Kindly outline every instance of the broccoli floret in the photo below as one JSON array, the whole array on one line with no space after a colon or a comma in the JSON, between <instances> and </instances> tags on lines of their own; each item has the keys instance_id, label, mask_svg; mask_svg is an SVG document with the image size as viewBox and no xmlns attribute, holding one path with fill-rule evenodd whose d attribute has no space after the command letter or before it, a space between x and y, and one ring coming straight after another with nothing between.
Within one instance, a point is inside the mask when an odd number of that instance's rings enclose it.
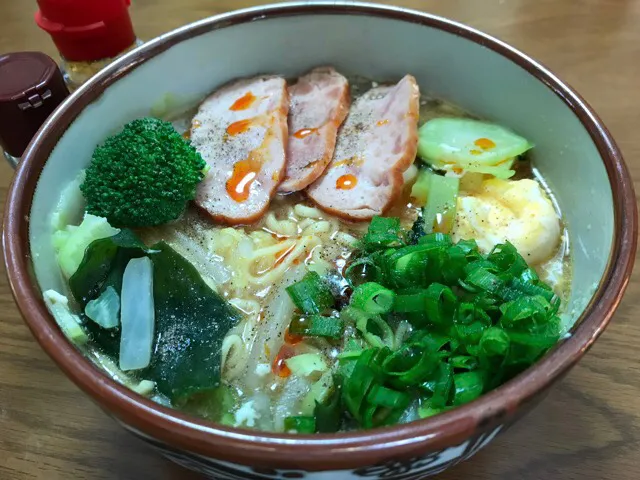
<instances>
[{"instance_id":1,"label":"broccoli floret","mask_svg":"<svg viewBox=\"0 0 640 480\"><path fill-rule=\"evenodd\" d=\"M171 123L153 118L141 118L128 123L121 132L109 138L95 150L83 184L81 190L87 200L87 213L107 218L113 227L141 227L159 225L177 219L186 208L186 203L195 198L196 186L203 178L206 164L200 155L173 127Z\"/></svg>"}]
</instances>

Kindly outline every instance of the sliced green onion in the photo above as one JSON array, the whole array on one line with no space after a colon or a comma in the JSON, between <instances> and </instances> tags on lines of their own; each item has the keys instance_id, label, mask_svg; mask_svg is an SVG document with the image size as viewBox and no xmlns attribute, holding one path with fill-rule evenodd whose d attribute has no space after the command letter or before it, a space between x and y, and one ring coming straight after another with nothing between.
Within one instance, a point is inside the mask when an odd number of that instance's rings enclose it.
<instances>
[{"instance_id":1,"label":"sliced green onion","mask_svg":"<svg viewBox=\"0 0 640 480\"><path fill-rule=\"evenodd\" d=\"M448 335L444 335L425 330L418 330L408 338L406 343L409 345L416 345L423 349L425 348L431 350L429 351L437 352L449 345L449 348L453 350L453 345L454 340Z\"/></svg>"},{"instance_id":2,"label":"sliced green onion","mask_svg":"<svg viewBox=\"0 0 640 480\"><path fill-rule=\"evenodd\" d=\"M453 390L453 369L451 365L445 362L440 362L433 378L421 385L422 390L425 390L432 394L429 403L430 407L440 410L448 404Z\"/></svg>"},{"instance_id":3,"label":"sliced green onion","mask_svg":"<svg viewBox=\"0 0 640 480\"><path fill-rule=\"evenodd\" d=\"M376 364L375 360L381 351L377 349L368 349L363 352L357 360L352 373L345 381L343 388L343 397L345 405L354 418L358 420L362 419L363 411L363 403L371 387L379 379L379 373L373 368Z\"/></svg>"},{"instance_id":4,"label":"sliced green onion","mask_svg":"<svg viewBox=\"0 0 640 480\"><path fill-rule=\"evenodd\" d=\"M364 349L354 338L350 338L347 343L343 351L338 355L337 359L349 359L356 358L360 356Z\"/></svg>"},{"instance_id":5,"label":"sliced green onion","mask_svg":"<svg viewBox=\"0 0 640 480\"><path fill-rule=\"evenodd\" d=\"M336 302L327 283L315 272L308 272L302 280L286 288L286 290L295 305L305 314L318 314L331 307Z\"/></svg>"},{"instance_id":6,"label":"sliced green onion","mask_svg":"<svg viewBox=\"0 0 640 480\"><path fill-rule=\"evenodd\" d=\"M425 288L425 290L418 290L411 293L401 293L396 296L396 300L393 308L394 312L401 313L405 313L424 312L426 301L428 295Z\"/></svg>"},{"instance_id":7,"label":"sliced green onion","mask_svg":"<svg viewBox=\"0 0 640 480\"><path fill-rule=\"evenodd\" d=\"M524 294L528 296L541 296L551 303L556 312L559 305L560 299L553 291L540 285L537 285L532 282L527 282L519 278L513 278L509 283L509 285L512 289L517 290L520 294L518 297L522 296L521 294Z\"/></svg>"},{"instance_id":8,"label":"sliced green onion","mask_svg":"<svg viewBox=\"0 0 640 480\"><path fill-rule=\"evenodd\" d=\"M315 433L316 429L316 421L314 417L304 416L290 416L285 418L284 423L284 427L287 432L293 431L297 433L301 433L306 434Z\"/></svg>"},{"instance_id":9,"label":"sliced green onion","mask_svg":"<svg viewBox=\"0 0 640 480\"><path fill-rule=\"evenodd\" d=\"M517 251L515 247L508 241L503 244L496 245L489 254L486 259L494 264L499 268L501 272L510 276L518 276L522 274L524 270L528 269L528 265L522 256Z\"/></svg>"},{"instance_id":10,"label":"sliced green onion","mask_svg":"<svg viewBox=\"0 0 640 480\"><path fill-rule=\"evenodd\" d=\"M351 297L350 304L353 307L361 310L369 314L382 314L387 313L392 310L396 295L393 291L388 289L377 283L373 282L368 282L356 287Z\"/></svg>"},{"instance_id":11,"label":"sliced green onion","mask_svg":"<svg viewBox=\"0 0 640 480\"><path fill-rule=\"evenodd\" d=\"M403 243L400 236L401 231L400 218L374 216L371 221L367 232L362 239L363 246L370 251L382 248L401 245Z\"/></svg>"},{"instance_id":12,"label":"sliced green onion","mask_svg":"<svg viewBox=\"0 0 640 480\"><path fill-rule=\"evenodd\" d=\"M356 327L362 334L364 339L373 347L380 348L387 347L392 348L394 345L394 335L390 326L378 315L368 315L361 315L356 323Z\"/></svg>"},{"instance_id":13,"label":"sliced green onion","mask_svg":"<svg viewBox=\"0 0 640 480\"><path fill-rule=\"evenodd\" d=\"M466 303L461 303L458 308L454 317L454 330L458 339L463 343L469 345L476 345L480 340L484 331L491 325L491 319L485 311L474 304Z\"/></svg>"},{"instance_id":14,"label":"sliced green onion","mask_svg":"<svg viewBox=\"0 0 640 480\"><path fill-rule=\"evenodd\" d=\"M455 308L458 301L456 296L450 288L438 283L433 283L427 288L426 292L425 311L430 322L437 325L443 325L452 323Z\"/></svg>"},{"instance_id":15,"label":"sliced green onion","mask_svg":"<svg viewBox=\"0 0 640 480\"><path fill-rule=\"evenodd\" d=\"M453 401L453 405L458 406L472 401L479 397L483 393L484 383L483 375L479 372L475 371L459 373L453 376L454 387L455 389Z\"/></svg>"},{"instance_id":16,"label":"sliced green onion","mask_svg":"<svg viewBox=\"0 0 640 480\"><path fill-rule=\"evenodd\" d=\"M343 408L340 382L338 380L334 380L334 382L337 386L337 388L327 401L320 403L316 402L314 413L316 421L316 431L319 433L331 433L336 432L340 429L342 412Z\"/></svg>"},{"instance_id":17,"label":"sliced green onion","mask_svg":"<svg viewBox=\"0 0 640 480\"><path fill-rule=\"evenodd\" d=\"M495 246L489 254L483 256L474 240L465 240L454 244L450 235L442 232L411 234L400 231L398 222L387 219L377 219L345 273L354 289L349 305L340 311L341 326L311 325L315 321L337 321L333 318L310 315L294 320L289 330L294 334L314 333L319 336L341 333L344 324L358 334L347 339L343 352L338 355L337 376L342 387L339 395L329 396L330 402L317 402L313 411L316 418L326 409L326 427L315 426L318 431L336 431L342 424L341 412L344 408L352 417L346 419L367 428L398 422L412 401L420 401L418 414L423 418L471 401L522 371L543 355L558 339L560 334L559 299L526 263L513 245L507 242ZM307 415L313 409L305 407L299 411ZM327 368L322 378L332 374ZM390 325L397 325L395 336Z\"/></svg>"},{"instance_id":18,"label":"sliced green onion","mask_svg":"<svg viewBox=\"0 0 640 480\"><path fill-rule=\"evenodd\" d=\"M425 381L428 377L432 375L440 362L440 357L436 352L426 349L421 352L413 348L408 347L407 349L402 348L390 356L386 358L382 367L384 374L395 377L394 382L395 384L408 387L417 385Z\"/></svg>"},{"instance_id":19,"label":"sliced green onion","mask_svg":"<svg viewBox=\"0 0 640 480\"><path fill-rule=\"evenodd\" d=\"M430 403L426 402L425 404L420 406L418 410L418 414L421 419L422 419L434 416L438 414L442 413L443 409L436 408L430 407Z\"/></svg>"},{"instance_id":20,"label":"sliced green onion","mask_svg":"<svg viewBox=\"0 0 640 480\"><path fill-rule=\"evenodd\" d=\"M296 335L300 335L310 337L324 337L337 339L342 336L344 329L344 324L343 320L337 317L327 317L316 314L301 316L294 318L289 326L289 332Z\"/></svg>"},{"instance_id":21,"label":"sliced green onion","mask_svg":"<svg viewBox=\"0 0 640 480\"><path fill-rule=\"evenodd\" d=\"M349 264L349 265L345 271L344 276L351 285L355 287L363 283L376 280L376 279L381 277L381 269L371 257L362 257Z\"/></svg>"},{"instance_id":22,"label":"sliced green onion","mask_svg":"<svg viewBox=\"0 0 640 480\"><path fill-rule=\"evenodd\" d=\"M419 130L418 156L437 170L472 172L491 174L499 178L510 178L515 172L511 169L514 159L533 147L526 139L499 125L463 118L435 118L425 123Z\"/></svg>"},{"instance_id":23,"label":"sliced green onion","mask_svg":"<svg viewBox=\"0 0 640 480\"><path fill-rule=\"evenodd\" d=\"M369 392L367 396L367 401L371 404L392 409L407 405L410 399L408 394L405 392L399 392L380 385L374 385Z\"/></svg>"},{"instance_id":24,"label":"sliced green onion","mask_svg":"<svg viewBox=\"0 0 640 480\"><path fill-rule=\"evenodd\" d=\"M487 356L505 356L509 348L510 342L509 336L501 327L491 327L483 332L479 345L482 353Z\"/></svg>"},{"instance_id":25,"label":"sliced green onion","mask_svg":"<svg viewBox=\"0 0 640 480\"><path fill-rule=\"evenodd\" d=\"M484 268L480 267L471 272L466 278L465 282L480 289L496 295L500 295L504 288L504 282L496 275L490 272Z\"/></svg>"},{"instance_id":26,"label":"sliced green onion","mask_svg":"<svg viewBox=\"0 0 640 480\"><path fill-rule=\"evenodd\" d=\"M463 355L457 355L449 358L449 363L454 369L463 370L475 370L478 366L478 361L475 356Z\"/></svg>"},{"instance_id":27,"label":"sliced green onion","mask_svg":"<svg viewBox=\"0 0 640 480\"><path fill-rule=\"evenodd\" d=\"M462 249L468 261L470 262L481 259L481 255L478 248L477 242L472 239L467 240L460 240L456 245L458 248Z\"/></svg>"}]
</instances>

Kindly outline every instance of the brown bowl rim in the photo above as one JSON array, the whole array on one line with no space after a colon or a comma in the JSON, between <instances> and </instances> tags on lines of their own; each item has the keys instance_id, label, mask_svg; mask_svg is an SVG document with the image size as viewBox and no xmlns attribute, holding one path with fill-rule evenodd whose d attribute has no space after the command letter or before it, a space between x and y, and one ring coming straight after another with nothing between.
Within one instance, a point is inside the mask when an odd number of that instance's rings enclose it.
<instances>
[{"instance_id":1,"label":"brown bowl rim","mask_svg":"<svg viewBox=\"0 0 640 480\"><path fill-rule=\"evenodd\" d=\"M319 470L355 468L378 463L383 458L409 458L464 442L475 430L499 425L502 416L535 399L575 364L607 326L622 297L630 278L637 245L637 209L632 181L619 149L607 129L588 103L547 69L518 50L493 37L456 22L419 11L367 3L325 1L315 3L297 2L250 8L208 18L185 26L152 40L109 66L77 91L59 107L38 132L23 156L7 197L3 232L4 260L15 301L35 338L68 377L104 409L110 412L138 433L158 439L173 447L228 461L270 468ZM335 434L300 435L274 434L220 426L159 405L129 390L104 374L67 341L46 309L32 272L29 245L29 213L39 174L58 140L77 115L109 86L144 62L182 41L220 28L277 17L319 14L343 14L373 16L415 23L459 36L490 49L517 64L547 86L575 113L596 145L605 165L613 192L615 232L608 265L596 293L570 336L534 366L504 385L473 402L433 418L381 429Z\"/></svg>"}]
</instances>

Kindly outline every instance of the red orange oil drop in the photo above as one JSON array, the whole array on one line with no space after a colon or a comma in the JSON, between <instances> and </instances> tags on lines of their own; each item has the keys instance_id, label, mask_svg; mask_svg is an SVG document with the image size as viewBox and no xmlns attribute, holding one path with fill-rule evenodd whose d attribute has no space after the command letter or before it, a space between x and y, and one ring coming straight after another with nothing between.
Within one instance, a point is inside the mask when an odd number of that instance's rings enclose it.
<instances>
[{"instance_id":1,"label":"red orange oil drop","mask_svg":"<svg viewBox=\"0 0 640 480\"><path fill-rule=\"evenodd\" d=\"M295 345L299 343L303 340L303 336L290 333L288 326L285 330L284 335L285 342L290 345Z\"/></svg>"},{"instance_id":2,"label":"red orange oil drop","mask_svg":"<svg viewBox=\"0 0 640 480\"><path fill-rule=\"evenodd\" d=\"M246 110L254 103L256 99L255 95L251 92L247 92L247 93L235 101L228 110L237 111Z\"/></svg>"},{"instance_id":3,"label":"red orange oil drop","mask_svg":"<svg viewBox=\"0 0 640 480\"><path fill-rule=\"evenodd\" d=\"M484 150L489 150L495 148L496 146L495 142L487 138L478 138L478 139L474 141L474 144Z\"/></svg>"},{"instance_id":4,"label":"red orange oil drop","mask_svg":"<svg viewBox=\"0 0 640 480\"><path fill-rule=\"evenodd\" d=\"M339 177L336 181L336 188L342 190L349 190L354 188L357 184L357 179L354 175L350 174L346 174Z\"/></svg>"},{"instance_id":5,"label":"red orange oil drop","mask_svg":"<svg viewBox=\"0 0 640 480\"><path fill-rule=\"evenodd\" d=\"M295 132L293 135L295 138L302 139L312 134L317 133L318 129L316 128L304 128Z\"/></svg>"},{"instance_id":6,"label":"red orange oil drop","mask_svg":"<svg viewBox=\"0 0 640 480\"><path fill-rule=\"evenodd\" d=\"M294 350L290 346L285 344L281 348L273 362L272 367L272 372L276 375L282 378L286 378L291 375L291 371L287 365L286 366L285 360L294 356Z\"/></svg>"},{"instance_id":7,"label":"red orange oil drop","mask_svg":"<svg viewBox=\"0 0 640 480\"><path fill-rule=\"evenodd\" d=\"M230 135L233 136L246 132L251 127L252 123L252 119L246 119L244 120L240 120L230 124L227 128L226 132Z\"/></svg>"},{"instance_id":8,"label":"red orange oil drop","mask_svg":"<svg viewBox=\"0 0 640 480\"><path fill-rule=\"evenodd\" d=\"M251 185L256 178L260 170L260 162L251 156L249 158L238 162L234 165L232 174L230 178L226 183L226 188L227 192L232 199L237 202L243 202L247 200L250 194L250 189Z\"/></svg>"}]
</instances>

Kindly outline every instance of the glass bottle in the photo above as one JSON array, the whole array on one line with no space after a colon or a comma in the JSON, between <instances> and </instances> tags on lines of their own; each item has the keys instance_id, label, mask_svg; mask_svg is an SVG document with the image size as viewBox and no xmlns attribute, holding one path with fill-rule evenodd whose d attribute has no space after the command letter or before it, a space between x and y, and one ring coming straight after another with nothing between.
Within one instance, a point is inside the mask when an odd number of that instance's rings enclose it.
<instances>
[{"instance_id":1,"label":"glass bottle","mask_svg":"<svg viewBox=\"0 0 640 480\"><path fill-rule=\"evenodd\" d=\"M62 75L55 61L43 53L37 52L17 52L0 55L0 144L3 154L12 166L16 167L31 139L53 111L69 94Z\"/></svg>"},{"instance_id":2,"label":"glass bottle","mask_svg":"<svg viewBox=\"0 0 640 480\"><path fill-rule=\"evenodd\" d=\"M143 43L135 35L129 13L130 0L38 0L39 9L35 15L36 23L51 36L61 56L61 70L70 89L74 90L113 60Z\"/></svg>"}]
</instances>

